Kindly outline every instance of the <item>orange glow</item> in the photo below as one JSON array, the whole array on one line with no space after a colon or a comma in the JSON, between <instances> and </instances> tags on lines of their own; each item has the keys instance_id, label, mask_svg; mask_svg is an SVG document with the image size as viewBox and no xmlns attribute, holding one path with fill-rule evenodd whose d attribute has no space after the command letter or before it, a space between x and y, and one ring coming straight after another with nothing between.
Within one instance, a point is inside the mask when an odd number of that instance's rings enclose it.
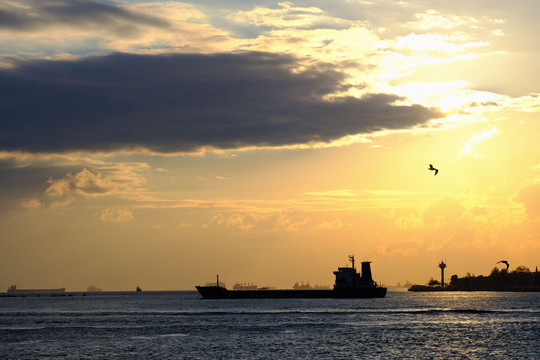
<instances>
[{"instance_id":1,"label":"orange glow","mask_svg":"<svg viewBox=\"0 0 540 360\"><path fill-rule=\"evenodd\" d=\"M15 282L22 288L40 287L85 290L91 283L105 290L132 290L139 284L144 290L193 289L195 285L215 280L216 272L230 288L236 281L287 288L298 282L332 285L334 268L345 265L349 254L360 260L371 260L375 280L387 285L409 282L423 283L440 272L437 265L444 258L447 275L488 274L501 257L534 270L540 254L540 153L538 145L540 101L537 65L540 57L534 35L514 24L536 25L535 13L523 14L510 5L502 11L479 10L472 5L458 11L449 5L424 8L421 2L396 2L383 9L374 2L337 2L331 7L300 7L288 2L248 7L231 2L204 6L194 3L116 1L108 23L104 16L74 24L50 20L0 30L0 75L10 80L14 69L36 61L34 70L63 58L75 69L80 60L119 53L167 57L180 54L211 54L211 60L227 54L268 53L271 62L287 69L276 75L263 72L264 83L247 78L250 57L238 72L223 71L223 78L202 91L196 87L212 67L189 63L201 73L184 83L177 78L178 67L166 74L163 87L139 83L146 92L141 105L123 93L117 94L122 107L75 130L79 133L102 126L99 139L113 139L101 147L95 144L73 151L51 147L4 145L0 150L0 189L4 197L0 211L0 290ZM240 106L213 115L219 125L255 108L238 127L222 130L219 126L200 128L199 115L213 110L211 105L193 113L155 109L151 116L127 118L125 127L115 128L120 113L133 106L152 109L156 98L171 104L198 103L187 95L210 96L216 86L238 94ZM300 72L305 84L295 103L285 109L272 96L289 88ZM333 109L324 121L316 122L321 109L336 104L354 109L364 101L350 119ZM210 137L198 147L163 150L160 135L175 145ZM51 127L44 130L40 141L64 129L45 114L37 115ZM178 134L197 127L192 139L167 139L172 127ZM249 97L249 89L275 89L255 100ZM19 132L18 121L0 120L8 131ZM63 76L59 67L57 85L70 86L74 80ZM32 2L25 1L23 6L6 2L5 9L32 7ZM88 80L87 89L104 80L98 74ZM159 118L171 119L169 129L157 126ZM420 118L432 108L441 118ZM271 121L259 125L258 118L272 113ZM122 148L116 147L116 140L131 137ZM140 140L155 136L159 140L150 145ZM436 176L428 168L430 163L440 170ZM112 74L104 83L117 85ZM280 126L288 131L267 134ZM400 117L407 109L411 117Z\"/></svg>"}]
</instances>

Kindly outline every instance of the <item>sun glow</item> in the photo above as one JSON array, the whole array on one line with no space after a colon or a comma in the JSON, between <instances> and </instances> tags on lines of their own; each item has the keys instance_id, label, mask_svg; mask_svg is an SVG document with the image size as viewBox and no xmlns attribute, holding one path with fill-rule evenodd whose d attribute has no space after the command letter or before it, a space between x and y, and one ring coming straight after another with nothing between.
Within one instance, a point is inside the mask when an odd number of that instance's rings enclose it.
<instances>
[{"instance_id":1,"label":"sun glow","mask_svg":"<svg viewBox=\"0 0 540 360\"><path fill-rule=\"evenodd\" d=\"M405 85L392 86L380 85L381 90L395 92L403 97L407 103L412 104L416 103L429 104L434 107L438 108L443 112L449 114L463 112L471 113L483 110L481 106L492 106L505 101L505 97L494 93L481 91L470 90L470 83L463 80L456 80L444 82L412 82Z\"/></svg>"}]
</instances>

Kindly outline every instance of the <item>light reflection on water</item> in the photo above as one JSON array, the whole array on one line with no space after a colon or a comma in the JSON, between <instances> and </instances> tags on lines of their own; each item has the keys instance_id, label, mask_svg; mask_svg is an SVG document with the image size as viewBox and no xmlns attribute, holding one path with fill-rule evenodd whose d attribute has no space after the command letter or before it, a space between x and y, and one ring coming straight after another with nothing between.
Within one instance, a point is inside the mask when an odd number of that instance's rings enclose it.
<instances>
[{"instance_id":1,"label":"light reflection on water","mask_svg":"<svg viewBox=\"0 0 540 360\"><path fill-rule=\"evenodd\" d=\"M336 359L368 358L373 359L506 359L510 358L536 359L540 350L540 293L491 293L487 292L465 293L412 293L400 291L390 291L385 299L286 299L202 300L196 292L146 293L106 293L65 297L0 297L0 358L166 358L281 359L285 358Z\"/></svg>"}]
</instances>

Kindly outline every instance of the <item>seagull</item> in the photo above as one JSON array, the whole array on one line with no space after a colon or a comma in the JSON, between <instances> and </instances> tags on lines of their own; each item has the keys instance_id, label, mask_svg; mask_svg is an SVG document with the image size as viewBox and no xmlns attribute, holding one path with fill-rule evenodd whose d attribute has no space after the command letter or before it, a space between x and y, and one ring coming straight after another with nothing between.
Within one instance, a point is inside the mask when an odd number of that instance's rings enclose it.
<instances>
[{"instance_id":1,"label":"seagull","mask_svg":"<svg viewBox=\"0 0 540 360\"><path fill-rule=\"evenodd\" d=\"M503 263L507 266L506 267L507 272L509 268L509 264L508 261L504 260L502 260L496 263Z\"/></svg>"},{"instance_id":2,"label":"seagull","mask_svg":"<svg viewBox=\"0 0 540 360\"><path fill-rule=\"evenodd\" d=\"M433 171L435 171L434 176L437 175L437 174L439 170L435 168L434 168L432 164L429 164L429 166L428 170Z\"/></svg>"}]
</instances>

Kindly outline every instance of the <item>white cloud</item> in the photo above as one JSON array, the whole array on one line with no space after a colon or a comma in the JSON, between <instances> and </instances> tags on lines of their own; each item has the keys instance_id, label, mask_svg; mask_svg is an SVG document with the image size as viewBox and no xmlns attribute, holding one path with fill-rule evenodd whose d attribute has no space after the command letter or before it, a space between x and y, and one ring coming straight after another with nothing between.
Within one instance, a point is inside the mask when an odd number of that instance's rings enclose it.
<instances>
[{"instance_id":1,"label":"white cloud","mask_svg":"<svg viewBox=\"0 0 540 360\"><path fill-rule=\"evenodd\" d=\"M498 131L496 127L493 128L474 135L465 143L459 154L460 157L471 156L476 158L482 155L474 150L473 146L481 143L489 139L498 134Z\"/></svg>"},{"instance_id":2,"label":"white cloud","mask_svg":"<svg viewBox=\"0 0 540 360\"><path fill-rule=\"evenodd\" d=\"M297 212L281 211L282 212L264 213L251 212L233 213L227 216L220 214L213 216L211 220L207 223L202 225L202 228L208 228L223 227L227 229L232 229L258 231L277 231L295 232L302 229L312 221L306 214Z\"/></svg>"},{"instance_id":3,"label":"white cloud","mask_svg":"<svg viewBox=\"0 0 540 360\"><path fill-rule=\"evenodd\" d=\"M514 200L518 202L523 203L527 211L529 218L534 219L540 219L540 183L534 183L526 186L522 188L514 198Z\"/></svg>"},{"instance_id":4,"label":"white cloud","mask_svg":"<svg viewBox=\"0 0 540 360\"><path fill-rule=\"evenodd\" d=\"M49 207L53 209L63 208L71 204L75 201L75 198L71 196L61 200L54 201L49 204Z\"/></svg>"},{"instance_id":5,"label":"white cloud","mask_svg":"<svg viewBox=\"0 0 540 360\"><path fill-rule=\"evenodd\" d=\"M341 228L345 227L347 225L344 225L342 221L338 219L331 221L324 221L318 225L316 227L317 230L329 230Z\"/></svg>"},{"instance_id":6,"label":"white cloud","mask_svg":"<svg viewBox=\"0 0 540 360\"><path fill-rule=\"evenodd\" d=\"M466 142L461 150L459 154L460 157L467 156L472 156L473 154L472 145L468 142Z\"/></svg>"},{"instance_id":7,"label":"white cloud","mask_svg":"<svg viewBox=\"0 0 540 360\"><path fill-rule=\"evenodd\" d=\"M105 178L99 173L92 173L85 168L78 173L73 174L71 172L67 174L61 179L56 180L52 179L48 179L49 187L45 190L45 194L52 196L60 196L72 194L77 194L90 195L107 193L114 190L115 186L110 178Z\"/></svg>"},{"instance_id":8,"label":"white cloud","mask_svg":"<svg viewBox=\"0 0 540 360\"><path fill-rule=\"evenodd\" d=\"M103 210L102 210L99 216L99 220L118 222L129 221L133 219L134 217L132 211L128 209L118 208L108 208Z\"/></svg>"},{"instance_id":9,"label":"white cloud","mask_svg":"<svg viewBox=\"0 0 540 360\"><path fill-rule=\"evenodd\" d=\"M26 199L21 202L21 206L28 209L33 209L41 207L42 205L40 201L36 199Z\"/></svg>"}]
</instances>

